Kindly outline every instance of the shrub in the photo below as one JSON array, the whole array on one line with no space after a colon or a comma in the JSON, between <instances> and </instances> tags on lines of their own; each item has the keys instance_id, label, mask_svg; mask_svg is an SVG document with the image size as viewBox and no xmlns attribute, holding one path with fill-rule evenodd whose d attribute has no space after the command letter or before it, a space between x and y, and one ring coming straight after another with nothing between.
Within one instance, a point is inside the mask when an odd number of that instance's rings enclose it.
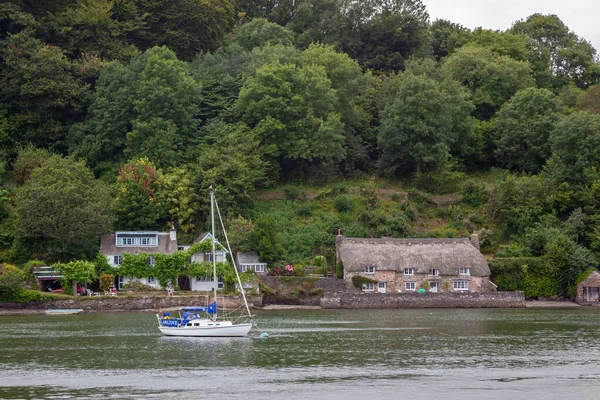
<instances>
[{"instance_id":1,"label":"shrub","mask_svg":"<svg viewBox=\"0 0 600 400\"><path fill-rule=\"evenodd\" d=\"M109 274L101 274L99 278L99 283L100 290L104 291L108 291L110 287L111 283L113 283L115 278L115 275Z\"/></svg>"},{"instance_id":2,"label":"shrub","mask_svg":"<svg viewBox=\"0 0 600 400\"><path fill-rule=\"evenodd\" d=\"M297 187L293 186L285 186L284 189L285 196L287 200L295 200L299 197L300 193L300 191Z\"/></svg>"},{"instance_id":3,"label":"shrub","mask_svg":"<svg viewBox=\"0 0 600 400\"><path fill-rule=\"evenodd\" d=\"M311 206L307 204L301 204L301 205L297 210L297 215L301 217L306 218L311 217L313 214L313 210Z\"/></svg>"},{"instance_id":4,"label":"shrub","mask_svg":"<svg viewBox=\"0 0 600 400\"><path fill-rule=\"evenodd\" d=\"M474 207L478 207L486 203L488 199L489 194L485 184L478 184L472 180L469 180L464 183L461 191L462 195L461 202L470 205Z\"/></svg>"},{"instance_id":5,"label":"shrub","mask_svg":"<svg viewBox=\"0 0 600 400\"><path fill-rule=\"evenodd\" d=\"M352 206L352 202L348 196L344 195L340 195L335 198L334 203L334 207L337 211L341 213L351 211L353 207Z\"/></svg>"},{"instance_id":6,"label":"shrub","mask_svg":"<svg viewBox=\"0 0 600 400\"><path fill-rule=\"evenodd\" d=\"M363 276L356 275L352 277L352 282L354 286L355 287L362 290L363 285L367 283L373 283L373 284L377 283L377 281Z\"/></svg>"},{"instance_id":7,"label":"shrub","mask_svg":"<svg viewBox=\"0 0 600 400\"><path fill-rule=\"evenodd\" d=\"M395 202L400 202L401 198L401 196L397 193L393 193L391 196L391 200Z\"/></svg>"},{"instance_id":8,"label":"shrub","mask_svg":"<svg viewBox=\"0 0 600 400\"><path fill-rule=\"evenodd\" d=\"M275 290L266 284L262 281L260 281L258 282L259 290L262 294L267 296L276 294L275 293Z\"/></svg>"},{"instance_id":9,"label":"shrub","mask_svg":"<svg viewBox=\"0 0 600 400\"><path fill-rule=\"evenodd\" d=\"M5 302L16 302L20 303L41 302L47 299L56 298L56 295L46 294L42 292L36 290L22 289L22 288L15 291L9 292L0 292L0 301Z\"/></svg>"},{"instance_id":10,"label":"shrub","mask_svg":"<svg viewBox=\"0 0 600 400\"><path fill-rule=\"evenodd\" d=\"M133 281L128 283L123 286L123 289L127 290L138 291L142 291L140 292L147 291L154 291L157 289L153 287L145 284L144 284L139 281Z\"/></svg>"},{"instance_id":11,"label":"shrub","mask_svg":"<svg viewBox=\"0 0 600 400\"><path fill-rule=\"evenodd\" d=\"M418 211L414 204L410 201L407 201L403 203L401 207L405 215L412 221L417 221L418 215Z\"/></svg>"},{"instance_id":12,"label":"shrub","mask_svg":"<svg viewBox=\"0 0 600 400\"><path fill-rule=\"evenodd\" d=\"M336 266L336 277L339 279L343 279L344 277L344 271L343 264L341 263L337 263Z\"/></svg>"},{"instance_id":13,"label":"shrub","mask_svg":"<svg viewBox=\"0 0 600 400\"><path fill-rule=\"evenodd\" d=\"M23 272L17 267L13 265L9 264L2 264L0 267L0 293L4 293L8 294L16 292L23 289Z\"/></svg>"}]
</instances>

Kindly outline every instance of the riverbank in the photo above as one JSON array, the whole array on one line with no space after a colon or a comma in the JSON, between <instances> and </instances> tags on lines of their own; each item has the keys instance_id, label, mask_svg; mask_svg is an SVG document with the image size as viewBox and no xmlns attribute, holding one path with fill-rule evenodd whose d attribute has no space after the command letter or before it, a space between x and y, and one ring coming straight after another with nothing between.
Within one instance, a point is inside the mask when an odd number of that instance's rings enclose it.
<instances>
[{"instance_id":1,"label":"riverbank","mask_svg":"<svg viewBox=\"0 0 600 400\"><path fill-rule=\"evenodd\" d=\"M568 301L543 301L531 300L525 302L525 308L535 308L568 309L579 308L583 306L576 303ZM50 307L44 308L0 308L0 316L36 315L45 315L46 309ZM323 309L319 306L301 305L284 305L270 304L263 307L251 307L256 310L312 310ZM152 313L156 312L159 308L139 308L135 309L127 308L118 309L114 308L108 309L86 309L85 312L145 312ZM175 310L179 307L160 307L165 311Z\"/></svg>"}]
</instances>

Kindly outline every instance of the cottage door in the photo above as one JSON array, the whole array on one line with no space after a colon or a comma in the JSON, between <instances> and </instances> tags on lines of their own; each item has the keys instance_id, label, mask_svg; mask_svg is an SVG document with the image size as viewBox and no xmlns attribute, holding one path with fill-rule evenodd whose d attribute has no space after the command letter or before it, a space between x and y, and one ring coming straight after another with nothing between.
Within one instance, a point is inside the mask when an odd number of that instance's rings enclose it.
<instances>
[{"instance_id":1,"label":"cottage door","mask_svg":"<svg viewBox=\"0 0 600 400\"><path fill-rule=\"evenodd\" d=\"M430 282L430 287L429 291L433 293L437 293L438 289L437 286L437 282L433 281L434 282Z\"/></svg>"},{"instance_id":2,"label":"cottage door","mask_svg":"<svg viewBox=\"0 0 600 400\"><path fill-rule=\"evenodd\" d=\"M386 282L378 282L378 293L387 293Z\"/></svg>"}]
</instances>

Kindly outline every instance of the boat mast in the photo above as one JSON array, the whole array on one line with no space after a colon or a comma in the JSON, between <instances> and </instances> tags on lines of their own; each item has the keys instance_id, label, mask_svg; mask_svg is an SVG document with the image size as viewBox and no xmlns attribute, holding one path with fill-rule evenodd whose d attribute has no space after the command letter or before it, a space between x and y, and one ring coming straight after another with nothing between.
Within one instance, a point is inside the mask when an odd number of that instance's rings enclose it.
<instances>
[{"instance_id":1,"label":"boat mast","mask_svg":"<svg viewBox=\"0 0 600 400\"><path fill-rule=\"evenodd\" d=\"M212 241L213 274L214 284L214 302L218 301L217 300L217 287L218 283L216 271L216 263L215 240L215 226L214 203L214 192L211 184L209 188L211 197L211 217L212 233L211 231ZM213 314L213 319L216 319L216 314Z\"/></svg>"}]
</instances>

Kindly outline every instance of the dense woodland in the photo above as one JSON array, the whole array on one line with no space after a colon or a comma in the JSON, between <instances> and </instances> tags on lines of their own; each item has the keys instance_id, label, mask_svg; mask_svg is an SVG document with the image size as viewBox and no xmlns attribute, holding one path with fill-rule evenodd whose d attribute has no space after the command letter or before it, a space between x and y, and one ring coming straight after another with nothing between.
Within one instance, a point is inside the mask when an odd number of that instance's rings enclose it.
<instances>
[{"instance_id":1,"label":"dense woodland","mask_svg":"<svg viewBox=\"0 0 600 400\"><path fill-rule=\"evenodd\" d=\"M484 252L495 255L492 278L503 289L524 289L528 297L570 296L577 281L598 264L600 244L600 66L595 49L554 15L528 15L503 31L470 30L448 20L431 21L421 0L11 0L0 3L0 264L0 288L11 286L8 262L21 268L33 259L48 263L96 259L100 235L117 230L166 230L174 221L180 242L189 242L205 228L209 185L214 185L236 249L257 251L269 264L307 265L319 254L332 264L335 232L358 237L463 237L478 231Z\"/></svg>"}]
</instances>

